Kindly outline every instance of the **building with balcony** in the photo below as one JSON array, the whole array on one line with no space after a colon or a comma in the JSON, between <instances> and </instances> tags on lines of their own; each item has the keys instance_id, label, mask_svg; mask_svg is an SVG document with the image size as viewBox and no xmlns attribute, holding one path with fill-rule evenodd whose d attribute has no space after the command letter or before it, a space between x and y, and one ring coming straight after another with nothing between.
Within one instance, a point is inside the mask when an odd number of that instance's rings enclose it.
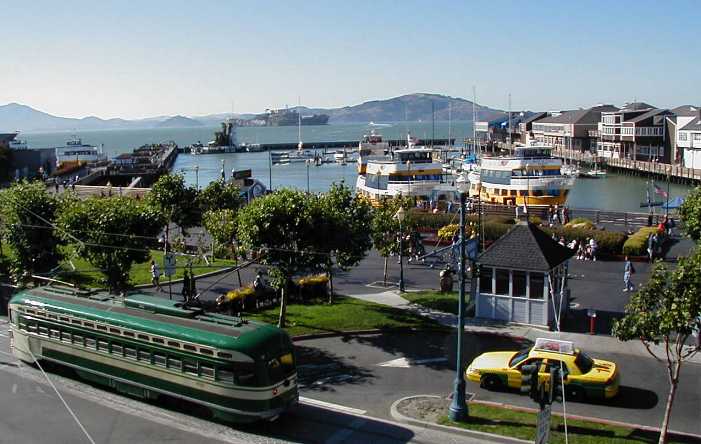
<instances>
[{"instance_id":1,"label":"building with balcony","mask_svg":"<svg viewBox=\"0 0 701 444\"><path fill-rule=\"evenodd\" d=\"M669 149L665 149L666 142L666 117L673 115L672 111L657 108L642 102L627 104L622 110L602 112L600 121L598 125L599 138L596 148L598 156L609 158L649 161L670 162L671 153Z\"/></svg>"},{"instance_id":2,"label":"building with balcony","mask_svg":"<svg viewBox=\"0 0 701 444\"><path fill-rule=\"evenodd\" d=\"M522 144L526 145L535 140L533 136L532 129L533 123L540 120L550 116L552 114L548 112L536 112L529 116L530 117L525 118L519 122L517 131L519 136L519 140Z\"/></svg>"},{"instance_id":3,"label":"building with balcony","mask_svg":"<svg viewBox=\"0 0 701 444\"><path fill-rule=\"evenodd\" d=\"M678 129L677 136L677 148L682 152L683 167L701 169L701 110L696 117L684 126Z\"/></svg>"},{"instance_id":4,"label":"building with balcony","mask_svg":"<svg viewBox=\"0 0 701 444\"><path fill-rule=\"evenodd\" d=\"M665 149L670 151L670 158L672 164L685 166L685 148L690 148L688 138L686 138L681 146L679 144L679 131L698 117L701 111L701 107L692 105L683 105L670 110L673 114L666 117L666 132ZM686 154L693 157L690 153L686 149ZM684 137L689 137L686 134Z\"/></svg>"},{"instance_id":5,"label":"building with balcony","mask_svg":"<svg viewBox=\"0 0 701 444\"><path fill-rule=\"evenodd\" d=\"M591 136L590 131L596 130L604 112L614 112L619 109L612 105L598 105L588 109L554 112L550 116L539 119L533 122L531 132L533 137L538 144L546 144L558 149L570 149L582 152L591 150L596 148L596 139Z\"/></svg>"}]
</instances>

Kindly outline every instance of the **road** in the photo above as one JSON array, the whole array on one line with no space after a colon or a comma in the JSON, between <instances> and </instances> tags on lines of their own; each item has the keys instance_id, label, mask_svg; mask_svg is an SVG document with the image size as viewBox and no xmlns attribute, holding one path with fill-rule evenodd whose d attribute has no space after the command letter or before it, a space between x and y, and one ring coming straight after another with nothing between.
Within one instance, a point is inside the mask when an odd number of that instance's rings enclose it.
<instances>
[{"instance_id":1,"label":"road","mask_svg":"<svg viewBox=\"0 0 701 444\"><path fill-rule=\"evenodd\" d=\"M364 409L354 409L346 406L326 404L316 396L324 384L312 384L315 389L303 389L301 404L275 422L233 427L227 424L215 423L172 407L143 402L82 382L64 367L45 365L48 377L65 400L66 406L38 368L21 363L9 353L9 340L5 332L7 325L3 319L0 334L0 443L54 444L97 443L102 444L167 443L174 444L255 443L268 444L296 442L313 443L426 443L471 444L485 441L400 424L367 415ZM374 392L372 385L364 385L363 390Z\"/></svg>"}]
</instances>

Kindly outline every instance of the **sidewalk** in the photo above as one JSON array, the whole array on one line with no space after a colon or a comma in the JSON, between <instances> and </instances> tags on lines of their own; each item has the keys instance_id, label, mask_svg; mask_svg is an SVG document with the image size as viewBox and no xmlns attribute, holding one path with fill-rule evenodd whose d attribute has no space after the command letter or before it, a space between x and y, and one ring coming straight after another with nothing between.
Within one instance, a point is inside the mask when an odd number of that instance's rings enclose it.
<instances>
[{"instance_id":1,"label":"sidewalk","mask_svg":"<svg viewBox=\"0 0 701 444\"><path fill-rule=\"evenodd\" d=\"M523 338L534 342L536 338L543 337L555 338L574 342L578 348L595 352L605 352L626 354L652 358L640 341L634 341L622 342L612 336L594 335L566 332L556 332L530 326L501 323L475 318L465 318L465 332L510 336L516 338ZM452 314L429 309L425 307L413 304L400 296L398 291L386 291L381 293L367 294L347 294L347 296L366 301L411 311L431 319L443 325L455 328L457 324L457 316ZM652 344L651 349L662 358L665 354L663 346L656 346ZM697 353L689 362L701 365L701 353Z\"/></svg>"}]
</instances>

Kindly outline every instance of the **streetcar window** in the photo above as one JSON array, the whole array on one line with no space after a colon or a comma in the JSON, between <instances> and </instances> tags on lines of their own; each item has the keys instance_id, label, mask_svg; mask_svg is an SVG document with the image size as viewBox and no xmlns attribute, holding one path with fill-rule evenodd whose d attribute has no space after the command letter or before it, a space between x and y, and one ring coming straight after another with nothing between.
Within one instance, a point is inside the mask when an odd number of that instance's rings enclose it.
<instances>
[{"instance_id":1,"label":"streetcar window","mask_svg":"<svg viewBox=\"0 0 701 444\"><path fill-rule=\"evenodd\" d=\"M125 355L125 357L132 359L136 359L136 355L137 355L136 349L129 347L124 347Z\"/></svg>"},{"instance_id":2,"label":"streetcar window","mask_svg":"<svg viewBox=\"0 0 701 444\"><path fill-rule=\"evenodd\" d=\"M82 322L81 320L77 319L71 319L71 323L74 324L81 324Z\"/></svg>"},{"instance_id":3,"label":"streetcar window","mask_svg":"<svg viewBox=\"0 0 701 444\"><path fill-rule=\"evenodd\" d=\"M214 368L208 366L202 365L200 365L201 375L208 378L214 379Z\"/></svg>"},{"instance_id":4,"label":"streetcar window","mask_svg":"<svg viewBox=\"0 0 701 444\"><path fill-rule=\"evenodd\" d=\"M151 354L149 351L145 350L139 349L138 354L138 359L141 361L145 361L150 362L151 360Z\"/></svg>"},{"instance_id":5,"label":"streetcar window","mask_svg":"<svg viewBox=\"0 0 701 444\"><path fill-rule=\"evenodd\" d=\"M134 333L130 331L123 331L123 333L121 333L125 336L132 337L134 337Z\"/></svg>"},{"instance_id":6,"label":"streetcar window","mask_svg":"<svg viewBox=\"0 0 701 444\"><path fill-rule=\"evenodd\" d=\"M230 353L222 352L218 352L218 357L225 359L232 359L232 355Z\"/></svg>"},{"instance_id":7,"label":"streetcar window","mask_svg":"<svg viewBox=\"0 0 701 444\"><path fill-rule=\"evenodd\" d=\"M183 348L190 351L195 351L197 350L195 346L188 344L183 344Z\"/></svg>"},{"instance_id":8,"label":"streetcar window","mask_svg":"<svg viewBox=\"0 0 701 444\"><path fill-rule=\"evenodd\" d=\"M60 321L67 322L69 322L69 318L67 317L62 316L58 319L60 319Z\"/></svg>"},{"instance_id":9,"label":"streetcar window","mask_svg":"<svg viewBox=\"0 0 701 444\"><path fill-rule=\"evenodd\" d=\"M108 353L109 351L109 345L107 341L102 340L98 340L97 344L97 348L100 352L101 351Z\"/></svg>"},{"instance_id":10,"label":"streetcar window","mask_svg":"<svg viewBox=\"0 0 701 444\"><path fill-rule=\"evenodd\" d=\"M36 333L37 331L37 324L34 322L30 322L28 325L28 331Z\"/></svg>"},{"instance_id":11,"label":"streetcar window","mask_svg":"<svg viewBox=\"0 0 701 444\"><path fill-rule=\"evenodd\" d=\"M26 313L34 315L37 313L32 309L26 309L26 311L25 309Z\"/></svg>"},{"instance_id":12,"label":"streetcar window","mask_svg":"<svg viewBox=\"0 0 701 444\"><path fill-rule=\"evenodd\" d=\"M47 317L50 319L56 320L57 318L58 317L54 314L47 314Z\"/></svg>"},{"instance_id":13,"label":"streetcar window","mask_svg":"<svg viewBox=\"0 0 701 444\"><path fill-rule=\"evenodd\" d=\"M55 339L60 339L60 334L59 330L51 329L50 332L50 338Z\"/></svg>"},{"instance_id":14,"label":"streetcar window","mask_svg":"<svg viewBox=\"0 0 701 444\"><path fill-rule=\"evenodd\" d=\"M197 366L198 365L194 362L190 361L183 361L183 367L185 372L196 376L198 375Z\"/></svg>"},{"instance_id":15,"label":"streetcar window","mask_svg":"<svg viewBox=\"0 0 701 444\"><path fill-rule=\"evenodd\" d=\"M138 333L137 338L142 340L149 341L149 337L147 335L139 334Z\"/></svg>"},{"instance_id":16,"label":"streetcar window","mask_svg":"<svg viewBox=\"0 0 701 444\"><path fill-rule=\"evenodd\" d=\"M95 349L96 347L96 340L93 338L86 337L85 339L85 343L87 348Z\"/></svg>"},{"instance_id":17,"label":"streetcar window","mask_svg":"<svg viewBox=\"0 0 701 444\"><path fill-rule=\"evenodd\" d=\"M72 337L73 341L73 343L77 345L84 346L84 340L83 336L74 334Z\"/></svg>"},{"instance_id":18,"label":"streetcar window","mask_svg":"<svg viewBox=\"0 0 701 444\"><path fill-rule=\"evenodd\" d=\"M172 358L169 357L167 361L168 367L174 369L181 370L182 366L182 362L178 359Z\"/></svg>"},{"instance_id":19,"label":"streetcar window","mask_svg":"<svg viewBox=\"0 0 701 444\"><path fill-rule=\"evenodd\" d=\"M179 348L180 348L180 343L171 341L168 341L168 345L172 347Z\"/></svg>"},{"instance_id":20,"label":"streetcar window","mask_svg":"<svg viewBox=\"0 0 701 444\"><path fill-rule=\"evenodd\" d=\"M154 337L153 339L152 337L152 341L155 343L162 344L164 344L164 340L162 338L158 338Z\"/></svg>"},{"instance_id":21,"label":"streetcar window","mask_svg":"<svg viewBox=\"0 0 701 444\"><path fill-rule=\"evenodd\" d=\"M46 327L40 326L39 329L39 334L43 336L48 336L48 329Z\"/></svg>"},{"instance_id":22,"label":"streetcar window","mask_svg":"<svg viewBox=\"0 0 701 444\"><path fill-rule=\"evenodd\" d=\"M203 354L209 355L213 355L213 351L208 349L202 348L200 348L200 352Z\"/></svg>"},{"instance_id":23,"label":"streetcar window","mask_svg":"<svg viewBox=\"0 0 701 444\"><path fill-rule=\"evenodd\" d=\"M216 375L216 379L222 381L230 383L234 383L234 373L230 370L225 369L221 368L218 368L217 371Z\"/></svg>"},{"instance_id":24,"label":"streetcar window","mask_svg":"<svg viewBox=\"0 0 701 444\"><path fill-rule=\"evenodd\" d=\"M255 370L255 365L252 363L236 363L234 369L235 379L236 385L247 386L254 386L257 384L257 380Z\"/></svg>"},{"instance_id":25,"label":"streetcar window","mask_svg":"<svg viewBox=\"0 0 701 444\"><path fill-rule=\"evenodd\" d=\"M61 332L61 340L64 342L71 343L71 334L67 332Z\"/></svg>"},{"instance_id":26,"label":"streetcar window","mask_svg":"<svg viewBox=\"0 0 701 444\"><path fill-rule=\"evenodd\" d=\"M90 322L84 322L83 326L84 325L87 328L94 328L94 324Z\"/></svg>"},{"instance_id":27,"label":"streetcar window","mask_svg":"<svg viewBox=\"0 0 701 444\"><path fill-rule=\"evenodd\" d=\"M166 358L165 356L160 354L155 353L153 354L154 364L156 365L163 366L161 367L166 367Z\"/></svg>"},{"instance_id":28,"label":"streetcar window","mask_svg":"<svg viewBox=\"0 0 701 444\"><path fill-rule=\"evenodd\" d=\"M109 329L110 333L119 334L121 334L121 330L116 328L111 328Z\"/></svg>"},{"instance_id":29,"label":"streetcar window","mask_svg":"<svg viewBox=\"0 0 701 444\"><path fill-rule=\"evenodd\" d=\"M103 325L98 324L96 327L98 330L107 331L107 327Z\"/></svg>"},{"instance_id":30,"label":"streetcar window","mask_svg":"<svg viewBox=\"0 0 701 444\"><path fill-rule=\"evenodd\" d=\"M112 346L112 353L114 354L123 355L123 349L122 345L113 343Z\"/></svg>"}]
</instances>

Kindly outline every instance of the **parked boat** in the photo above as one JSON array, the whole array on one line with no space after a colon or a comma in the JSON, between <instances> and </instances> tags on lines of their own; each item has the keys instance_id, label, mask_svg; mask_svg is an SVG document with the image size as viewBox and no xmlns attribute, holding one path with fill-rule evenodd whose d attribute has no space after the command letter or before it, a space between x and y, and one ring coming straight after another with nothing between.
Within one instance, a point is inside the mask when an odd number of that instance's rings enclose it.
<instances>
[{"instance_id":1,"label":"parked boat","mask_svg":"<svg viewBox=\"0 0 701 444\"><path fill-rule=\"evenodd\" d=\"M101 148L91 145L83 143L80 138L75 137L67 142L65 146L55 148L56 163L58 167L65 163L71 162L78 163L87 162L85 163L96 162L102 160L106 160L106 156L102 152Z\"/></svg>"}]
</instances>

